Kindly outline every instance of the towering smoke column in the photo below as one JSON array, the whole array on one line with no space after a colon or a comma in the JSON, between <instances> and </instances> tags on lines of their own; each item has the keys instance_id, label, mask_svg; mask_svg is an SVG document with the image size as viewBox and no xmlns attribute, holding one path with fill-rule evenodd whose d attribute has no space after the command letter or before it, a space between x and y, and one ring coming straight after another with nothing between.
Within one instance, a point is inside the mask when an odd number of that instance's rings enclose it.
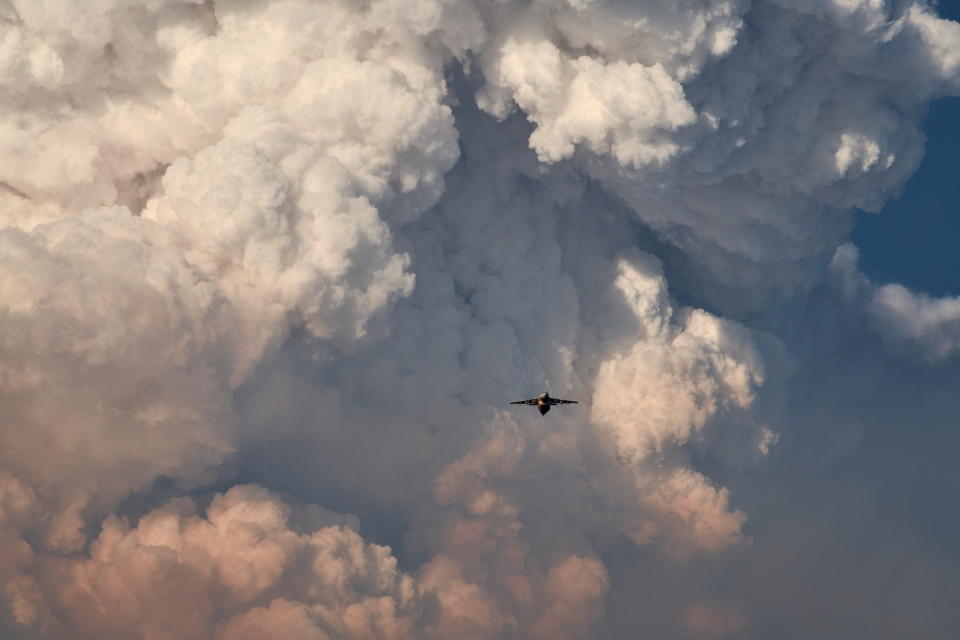
<instances>
[{"instance_id":1,"label":"towering smoke column","mask_svg":"<svg viewBox=\"0 0 960 640\"><path fill-rule=\"evenodd\" d=\"M856 249L846 244L853 207L876 210L902 187L923 156L921 119L930 100L960 93L960 28L922 1L629 0L0 0L0 591L0 636L15 638L572 639L638 637L835 637L876 624L875 637L947 636L952 623L935 593L957 549L919 553L915 577L890 595L903 628L860 617L877 605L876 579L898 574L895 561L874 573L840 561L846 549L923 545L938 537L919 522L899 533L882 533L886 506L848 518L846 506L859 503L869 472L819 485L824 500L800 500L801 479L856 451L866 424L900 425L895 407L923 401L912 418L940 425L957 375L960 303L869 282L856 268ZM582 403L565 412L506 411L506 403L547 389ZM863 601L810 600L835 569ZM798 570L810 539L822 557ZM825 521L846 532L831 538L817 527Z\"/></svg>"}]
</instances>

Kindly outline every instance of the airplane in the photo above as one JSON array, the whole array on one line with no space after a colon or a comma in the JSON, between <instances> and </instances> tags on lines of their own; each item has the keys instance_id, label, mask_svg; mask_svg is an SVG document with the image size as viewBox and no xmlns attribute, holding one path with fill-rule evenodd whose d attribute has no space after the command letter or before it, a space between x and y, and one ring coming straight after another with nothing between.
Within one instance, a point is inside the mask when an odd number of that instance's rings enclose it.
<instances>
[{"instance_id":1,"label":"airplane","mask_svg":"<svg viewBox=\"0 0 960 640\"><path fill-rule=\"evenodd\" d=\"M510 404L537 406L541 415L545 415L550 409L551 405L574 404L578 404L577 401L568 400L556 398L552 398L546 391L535 398L524 400L511 402Z\"/></svg>"}]
</instances>

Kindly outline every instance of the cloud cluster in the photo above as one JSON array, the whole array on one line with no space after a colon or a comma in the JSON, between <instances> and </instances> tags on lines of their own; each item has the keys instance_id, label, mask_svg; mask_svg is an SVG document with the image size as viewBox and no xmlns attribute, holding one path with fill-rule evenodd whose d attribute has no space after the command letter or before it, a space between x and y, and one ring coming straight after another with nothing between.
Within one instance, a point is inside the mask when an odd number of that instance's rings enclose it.
<instances>
[{"instance_id":1,"label":"cloud cluster","mask_svg":"<svg viewBox=\"0 0 960 640\"><path fill-rule=\"evenodd\" d=\"M642 256L637 267L622 258L614 283L636 315L640 339L601 363L596 373L591 415L593 423L608 433L621 464L636 468L636 496L657 515L641 511L628 533L641 543L662 536L669 550L680 554L723 549L739 539L744 513L729 510L727 490L717 490L704 476L672 460L661 462L651 478L649 461L694 441L712 418L726 409L747 409L754 401L755 390L765 382L764 361L758 344L743 326L716 317L701 310L683 308L675 315L667 298L666 283L658 263L650 256ZM757 433L758 446L763 436Z\"/></svg>"},{"instance_id":2,"label":"cloud cluster","mask_svg":"<svg viewBox=\"0 0 960 640\"><path fill-rule=\"evenodd\" d=\"M483 56L486 82L479 103L498 117L517 104L536 126L529 141L542 160L555 161L578 154L574 162L629 203L640 218L681 249L697 288L713 284L718 292L706 301L730 314L758 311L772 296L779 301L811 288L850 227L843 212L852 206L875 210L912 174L922 155L923 138L917 123L929 99L956 92L957 25L936 19L924 5L860 2L760 3L652 3L600 2L557 7L537 2L506 23L503 44Z\"/></svg>"},{"instance_id":3,"label":"cloud cluster","mask_svg":"<svg viewBox=\"0 0 960 640\"><path fill-rule=\"evenodd\" d=\"M876 285L860 272L858 266L858 251L854 245L845 245L839 248L831 264L831 277L848 312L872 329L893 353L909 358L915 358L933 364L939 364L951 360L960 347L960 299L950 296L936 298L921 292L913 292L899 284Z\"/></svg>"},{"instance_id":4,"label":"cloud cluster","mask_svg":"<svg viewBox=\"0 0 960 640\"><path fill-rule=\"evenodd\" d=\"M344 347L374 331L371 320L414 286L407 255L395 248L384 216L407 220L437 199L444 174L457 157L456 136L437 59L375 54L352 60L350 70L334 63L332 49L364 47L360 35L378 25L356 25L356 32L337 31L337 41L314 32L296 42L281 36L291 24L327 25L307 3L199 5L195 3L110 3L96 7L66 2L45 9L9 7L12 71L17 80L2 97L8 122L21 121L16 134L4 137L6 155L22 159L4 169L6 228L3 232L4 360L9 370L2 392L8 418L3 465L76 510L95 499L99 510L162 475L193 486L210 480L232 451L230 394L265 353L282 342L292 324ZM260 50L247 44L253 24L277 35ZM34 58L65 67L57 77L35 70ZM286 91L251 76L262 71L265 79L287 78ZM410 25L392 25L393 37L404 42ZM285 77L276 66L290 66Z\"/></svg>"},{"instance_id":5,"label":"cloud cluster","mask_svg":"<svg viewBox=\"0 0 960 640\"><path fill-rule=\"evenodd\" d=\"M250 638L290 634L307 638L409 638L413 620L419 615L420 603L413 579L400 572L388 548L364 542L356 532L355 518L334 515L317 508L291 507L269 492L254 485L241 485L215 496L201 517L191 499L177 499L143 516L134 528L116 517L107 518L87 558L50 560L41 567L42 580L67 585L56 593L62 621L77 637L193 637Z\"/></svg>"},{"instance_id":6,"label":"cloud cluster","mask_svg":"<svg viewBox=\"0 0 960 640\"><path fill-rule=\"evenodd\" d=\"M758 497L758 477L796 446L797 459L771 473L771 486L790 489L790 474L806 468L804 438L822 434L810 424L836 407L834 456L857 447L851 409L828 384L846 387L870 362L862 353L835 376L815 357L863 325L887 348L881 360L949 366L957 351L957 302L867 282L845 242L851 207L877 209L902 186L923 155L919 122L930 99L960 92L960 25L937 18L924 2L530 0L100 0L0 1L0 155L0 222L0 633L18 638L548 638L625 637L636 613L660 636L714 637L770 632L772 627L709 585L713 563L737 562L738 593L754 597L751 558L779 558L793 540L774 526L780 505ZM544 390L582 402L550 413L505 413L497 407ZM623 603L634 586L645 603Z\"/></svg>"}]
</instances>

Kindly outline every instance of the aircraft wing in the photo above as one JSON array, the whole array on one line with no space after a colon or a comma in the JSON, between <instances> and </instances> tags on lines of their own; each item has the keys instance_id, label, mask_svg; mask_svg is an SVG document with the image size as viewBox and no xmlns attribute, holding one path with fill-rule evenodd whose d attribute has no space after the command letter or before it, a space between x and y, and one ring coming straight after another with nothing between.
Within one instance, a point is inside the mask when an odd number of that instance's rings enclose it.
<instances>
[{"instance_id":1,"label":"aircraft wing","mask_svg":"<svg viewBox=\"0 0 960 640\"><path fill-rule=\"evenodd\" d=\"M510 402L510 404L525 405L536 405L537 403L537 398L533 398L533 399L522 400L518 401Z\"/></svg>"},{"instance_id":2,"label":"aircraft wing","mask_svg":"<svg viewBox=\"0 0 960 640\"><path fill-rule=\"evenodd\" d=\"M570 400L555 398L551 398L550 403L551 405L574 404L578 404L578 402Z\"/></svg>"}]
</instances>

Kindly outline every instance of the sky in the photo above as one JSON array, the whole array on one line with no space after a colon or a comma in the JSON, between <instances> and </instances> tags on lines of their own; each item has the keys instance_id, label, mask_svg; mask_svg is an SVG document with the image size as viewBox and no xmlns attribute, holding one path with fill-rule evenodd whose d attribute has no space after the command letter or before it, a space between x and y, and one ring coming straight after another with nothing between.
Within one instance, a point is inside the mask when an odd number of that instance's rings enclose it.
<instances>
[{"instance_id":1,"label":"sky","mask_svg":"<svg viewBox=\"0 0 960 640\"><path fill-rule=\"evenodd\" d=\"M960 25L957 7L914 0L104 0L0 0L0 488L0 637L15 639L400 640L954 638L960 619L954 602L960 565L956 420L960 379L960 284L950 241L959 196L952 173L960 89ZM580 402L548 413L509 403L544 391Z\"/></svg>"},{"instance_id":2,"label":"sky","mask_svg":"<svg viewBox=\"0 0 960 640\"><path fill-rule=\"evenodd\" d=\"M950 240L952 227L960 198L960 187L953 178L950 168L950 153L960 137L960 100L948 97L931 103L929 112L922 123L927 138L924 159L906 184L902 194L891 199L877 216L864 213L858 215L851 239L862 250L862 269L874 279L885 282L899 282L912 288L940 296L960 293L960 280ZM960 5L954 2L942 2L936 7L940 16L955 21L960 20Z\"/></svg>"},{"instance_id":3,"label":"sky","mask_svg":"<svg viewBox=\"0 0 960 640\"><path fill-rule=\"evenodd\" d=\"M960 135L957 125L960 105L955 97L934 102L924 123L924 131L928 138L924 160L906 185L903 194L887 204L879 215L859 213L851 239L862 251L864 271L877 281L898 282L934 295L960 294L960 280L957 276L956 261L951 240L960 193L960 187L953 178L950 168L950 154Z\"/></svg>"}]
</instances>

